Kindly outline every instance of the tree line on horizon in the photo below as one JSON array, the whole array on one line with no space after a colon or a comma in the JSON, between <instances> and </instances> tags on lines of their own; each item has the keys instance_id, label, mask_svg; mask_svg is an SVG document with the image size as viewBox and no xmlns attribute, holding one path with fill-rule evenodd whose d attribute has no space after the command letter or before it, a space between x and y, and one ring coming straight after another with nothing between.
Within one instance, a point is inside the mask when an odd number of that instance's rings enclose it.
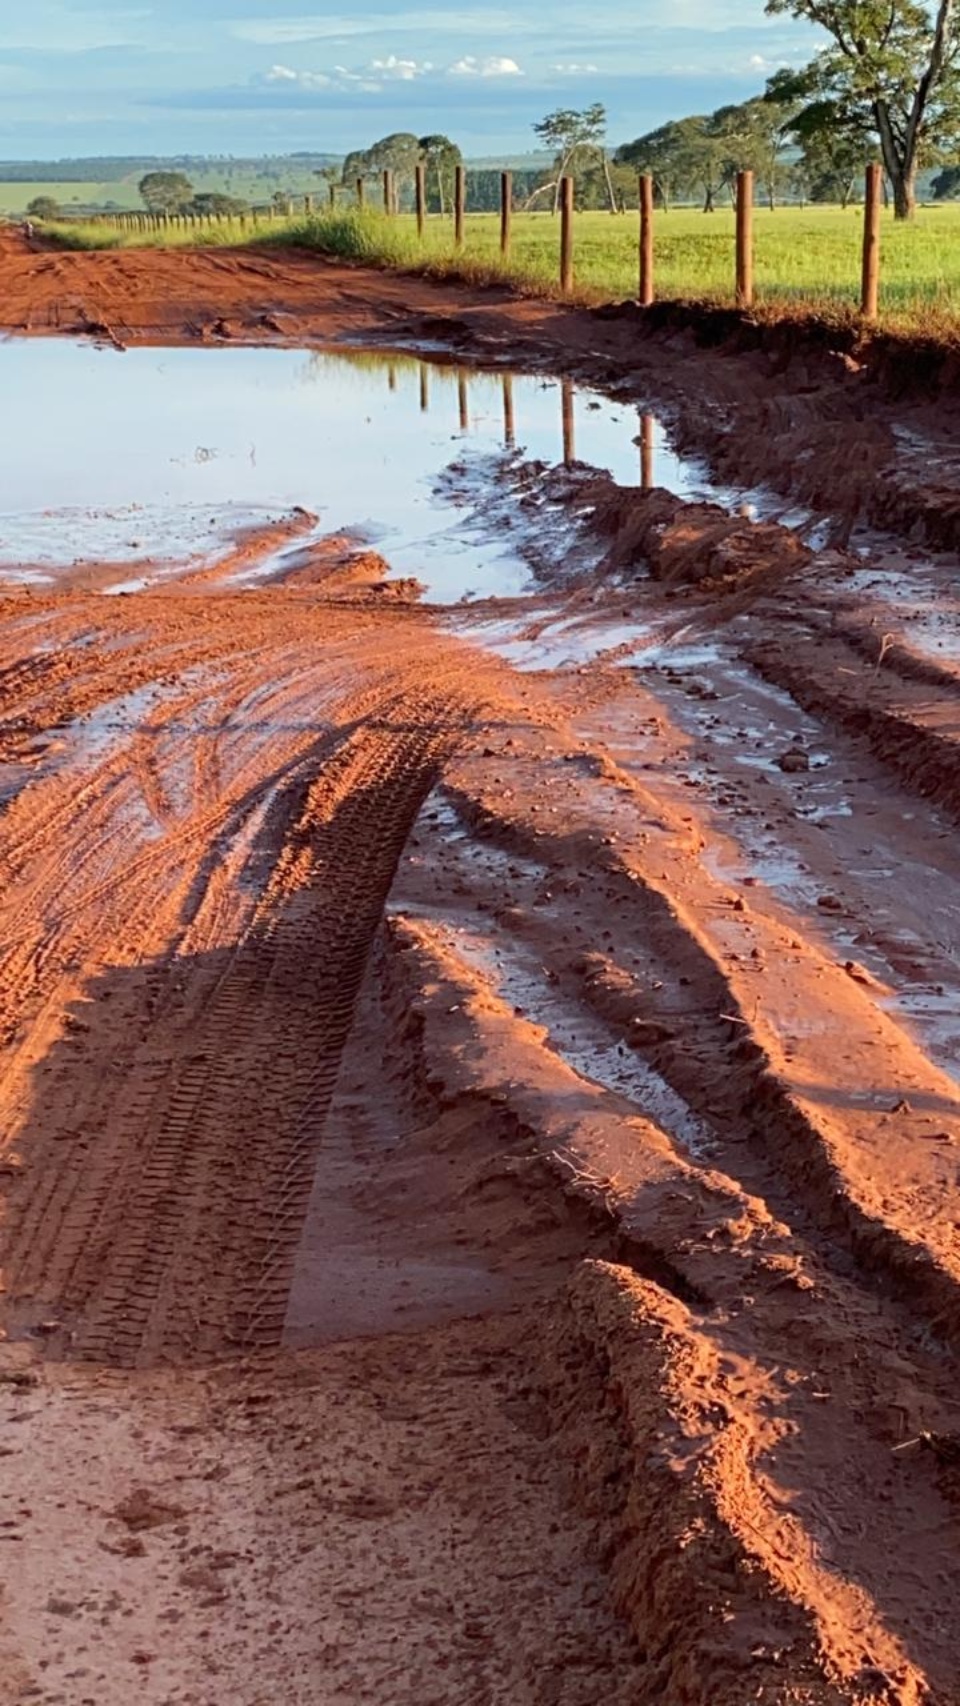
<instances>
[{"instance_id":1,"label":"tree line on horizon","mask_svg":"<svg viewBox=\"0 0 960 1706\"><path fill-rule=\"evenodd\" d=\"M568 172L576 178L579 205L621 211L635 199L637 173L650 173L663 209L680 199L697 199L708 214L742 170L753 170L771 208L782 198L850 203L869 159L880 156L896 217L909 220L915 211L920 171L940 167L932 186L935 197L960 191L960 0L766 0L766 13L806 20L826 32L826 44L807 65L778 69L759 95L715 112L673 120L609 151L606 138L607 114L601 102L580 109L559 108L532 125L537 138L554 158L550 170L531 168L515 174L515 201L520 207L557 206L561 178ZM425 167L429 209L444 214L450 206L456 169L465 164L458 144L446 135L396 132L317 170L332 202L388 169L393 172L401 206L410 204L417 167ZM148 171L138 187L152 212L244 212L249 204L218 192L197 195L184 171ZM499 203L500 172L468 168L470 206L480 212ZM41 196L33 207L50 204Z\"/></svg>"}]
</instances>

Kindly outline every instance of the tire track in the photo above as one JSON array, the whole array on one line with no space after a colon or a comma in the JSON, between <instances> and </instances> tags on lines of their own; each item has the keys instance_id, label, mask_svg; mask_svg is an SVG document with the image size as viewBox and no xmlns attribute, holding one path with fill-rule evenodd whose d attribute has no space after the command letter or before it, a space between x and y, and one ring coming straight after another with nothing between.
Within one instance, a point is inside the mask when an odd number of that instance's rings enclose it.
<instances>
[{"instance_id":1,"label":"tire track","mask_svg":"<svg viewBox=\"0 0 960 1706\"><path fill-rule=\"evenodd\" d=\"M137 1108L140 1145L132 1129L118 1146L126 1156L141 1152L102 1210L106 1233L75 1272L65 1302L86 1314L74 1347L81 1356L116 1362L211 1351L227 1342L250 1347L276 1342L282 1328L290 1263L356 997L399 854L448 744L443 713L413 699L396 707L411 728L367 727L354 734L314 780L260 914L231 959L192 1042L193 1054L154 1104Z\"/></svg>"}]
</instances>

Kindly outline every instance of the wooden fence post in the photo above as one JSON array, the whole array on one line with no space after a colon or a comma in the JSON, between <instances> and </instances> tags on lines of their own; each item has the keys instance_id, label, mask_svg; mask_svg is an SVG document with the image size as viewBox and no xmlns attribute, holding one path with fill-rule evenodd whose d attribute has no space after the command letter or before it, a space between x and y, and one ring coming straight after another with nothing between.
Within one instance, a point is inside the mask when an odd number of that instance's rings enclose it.
<instances>
[{"instance_id":1,"label":"wooden fence post","mask_svg":"<svg viewBox=\"0 0 960 1706\"><path fill-rule=\"evenodd\" d=\"M422 241L424 236L426 213L426 167L422 163L417 165L415 176L415 200L418 238Z\"/></svg>"},{"instance_id":2,"label":"wooden fence post","mask_svg":"<svg viewBox=\"0 0 960 1706\"><path fill-rule=\"evenodd\" d=\"M754 248L753 239L754 175L753 171L741 171L737 177L736 241L736 299L738 308L747 309L754 304Z\"/></svg>"},{"instance_id":3,"label":"wooden fence post","mask_svg":"<svg viewBox=\"0 0 960 1706\"><path fill-rule=\"evenodd\" d=\"M466 175L464 166L460 165L455 168L455 185L454 189L455 215L455 245L458 250L463 248L464 242L466 202Z\"/></svg>"},{"instance_id":4,"label":"wooden fence post","mask_svg":"<svg viewBox=\"0 0 960 1706\"><path fill-rule=\"evenodd\" d=\"M654 302L654 181L651 174L642 174L639 180L640 228L640 270L639 303L640 307L648 307Z\"/></svg>"},{"instance_id":5,"label":"wooden fence post","mask_svg":"<svg viewBox=\"0 0 960 1706\"><path fill-rule=\"evenodd\" d=\"M865 320L876 321L879 311L880 245L880 230L883 187L883 169L879 163L871 163L867 168L866 174L861 304L861 312Z\"/></svg>"},{"instance_id":6,"label":"wooden fence post","mask_svg":"<svg viewBox=\"0 0 960 1706\"><path fill-rule=\"evenodd\" d=\"M313 211L313 195L308 193L304 197L304 211L305 215L310 216Z\"/></svg>"},{"instance_id":7,"label":"wooden fence post","mask_svg":"<svg viewBox=\"0 0 960 1706\"><path fill-rule=\"evenodd\" d=\"M363 177L357 177L356 184L357 206L362 209L365 204L365 183Z\"/></svg>"},{"instance_id":8,"label":"wooden fence post","mask_svg":"<svg viewBox=\"0 0 960 1706\"><path fill-rule=\"evenodd\" d=\"M511 171L504 171L501 175L501 212L500 249L501 255L505 260L509 259L511 244L512 230L513 176Z\"/></svg>"},{"instance_id":9,"label":"wooden fence post","mask_svg":"<svg viewBox=\"0 0 960 1706\"><path fill-rule=\"evenodd\" d=\"M572 292L574 281L573 246L574 180L572 176L566 175L561 179L561 246L560 279L561 292L566 295Z\"/></svg>"},{"instance_id":10,"label":"wooden fence post","mask_svg":"<svg viewBox=\"0 0 960 1706\"><path fill-rule=\"evenodd\" d=\"M383 171L383 194L384 210L386 214L391 216L395 213L394 196L393 171L388 168Z\"/></svg>"}]
</instances>

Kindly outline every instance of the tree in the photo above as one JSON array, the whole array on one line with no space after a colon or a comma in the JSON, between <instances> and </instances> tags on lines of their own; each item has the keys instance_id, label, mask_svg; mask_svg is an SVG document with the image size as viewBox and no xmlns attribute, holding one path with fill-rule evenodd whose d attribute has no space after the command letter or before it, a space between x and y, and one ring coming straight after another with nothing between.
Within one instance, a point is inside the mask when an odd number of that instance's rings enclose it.
<instances>
[{"instance_id":1,"label":"tree","mask_svg":"<svg viewBox=\"0 0 960 1706\"><path fill-rule=\"evenodd\" d=\"M765 101L786 112L785 135L801 150L792 170L804 193L817 202L839 202L844 209L849 205L866 157L874 143L870 120L861 112L848 110L831 95L829 82L819 60L800 70L785 68L769 80Z\"/></svg>"},{"instance_id":2,"label":"tree","mask_svg":"<svg viewBox=\"0 0 960 1706\"><path fill-rule=\"evenodd\" d=\"M452 194L455 170L464 163L460 148L443 134L432 134L420 138L418 145L420 161L427 169L428 193L431 175L436 186L438 209L442 216L446 211L447 189Z\"/></svg>"},{"instance_id":3,"label":"tree","mask_svg":"<svg viewBox=\"0 0 960 1706\"><path fill-rule=\"evenodd\" d=\"M336 193L341 181L342 173L336 166L327 165L317 170L314 175L326 184L330 203L334 205L336 201Z\"/></svg>"},{"instance_id":4,"label":"tree","mask_svg":"<svg viewBox=\"0 0 960 1706\"><path fill-rule=\"evenodd\" d=\"M560 181L574 164L579 154L595 161L600 160L606 170L608 166L605 138L607 119L605 107L599 102L583 110L557 109L532 126L540 141L555 153L556 179L552 187L554 191L554 213L559 209ZM616 210L614 191L607 172L607 181L612 211Z\"/></svg>"},{"instance_id":5,"label":"tree","mask_svg":"<svg viewBox=\"0 0 960 1706\"><path fill-rule=\"evenodd\" d=\"M420 161L420 141L411 133L393 133L372 144L368 149L353 151L345 157L342 172L343 184L354 185L357 179L378 176L387 169L393 171L397 190L412 184L416 167Z\"/></svg>"},{"instance_id":6,"label":"tree","mask_svg":"<svg viewBox=\"0 0 960 1706\"><path fill-rule=\"evenodd\" d=\"M692 182L687 126L698 121L682 120L670 122L619 148L615 157L618 164L632 167L636 173L652 175L656 195L664 211L668 211L672 202L690 190Z\"/></svg>"},{"instance_id":7,"label":"tree","mask_svg":"<svg viewBox=\"0 0 960 1706\"><path fill-rule=\"evenodd\" d=\"M956 199L960 192L960 165L946 165L933 180L931 187L934 199L938 201Z\"/></svg>"},{"instance_id":8,"label":"tree","mask_svg":"<svg viewBox=\"0 0 960 1706\"><path fill-rule=\"evenodd\" d=\"M216 215L238 216L247 213L251 210L247 201L219 192L202 192L194 195L186 210L192 213L205 216Z\"/></svg>"},{"instance_id":9,"label":"tree","mask_svg":"<svg viewBox=\"0 0 960 1706\"><path fill-rule=\"evenodd\" d=\"M960 80L957 75L960 52L960 13L957 0L868 0L767 0L766 11L805 19L824 28L832 41L809 70L814 73L841 129L848 133L867 132L878 137L886 171L893 188L896 218L912 219L916 206L916 182L920 166L956 138L960 124Z\"/></svg>"},{"instance_id":10,"label":"tree","mask_svg":"<svg viewBox=\"0 0 960 1706\"><path fill-rule=\"evenodd\" d=\"M714 114L709 122L711 133L718 143L723 160L723 180L731 185L738 172L752 169L765 192L769 207L774 210L779 193L787 181L787 170L783 156L791 120L796 109L795 104L759 97L741 104L723 108Z\"/></svg>"},{"instance_id":11,"label":"tree","mask_svg":"<svg viewBox=\"0 0 960 1706\"><path fill-rule=\"evenodd\" d=\"M179 213L187 207L193 198L193 187L188 178L182 173L171 171L157 171L146 174L139 182L139 193L151 213Z\"/></svg>"},{"instance_id":12,"label":"tree","mask_svg":"<svg viewBox=\"0 0 960 1706\"><path fill-rule=\"evenodd\" d=\"M60 214L60 206L55 199L47 195L41 195L31 200L26 209L27 216L39 220L56 220Z\"/></svg>"},{"instance_id":13,"label":"tree","mask_svg":"<svg viewBox=\"0 0 960 1706\"><path fill-rule=\"evenodd\" d=\"M727 108L712 116L699 115L672 122L620 149L616 159L653 175L662 206L666 207L671 199L684 195L698 194L705 213L714 213L718 196L736 172L739 155L731 114L739 109Z\"/></svg>"},{"instance_id":14,"label":"tree","mask_svg":"<svg viewBox=\"0 0 960 1706\"><path fill-rule=\"evenodd\" d=\"M392 133L373 144L367 152L367 171L377 176L388 170L393 172L398 202L402 189L413 185L416 167L420 159L420 146L418 138L411 133Z\"/></svg>"},{"instance_id":15,"label":"tree","mask_svg":"<svg viewBox=\"0 0 960 1706\"><path fill-rule=\"evenodd\" d=\"M368 150L355 150L348 153L345 158L342 169L342 181L344 185L353 188L358 179L364 178L369 175L368 158Z\"/></svg>"}]
</instances>

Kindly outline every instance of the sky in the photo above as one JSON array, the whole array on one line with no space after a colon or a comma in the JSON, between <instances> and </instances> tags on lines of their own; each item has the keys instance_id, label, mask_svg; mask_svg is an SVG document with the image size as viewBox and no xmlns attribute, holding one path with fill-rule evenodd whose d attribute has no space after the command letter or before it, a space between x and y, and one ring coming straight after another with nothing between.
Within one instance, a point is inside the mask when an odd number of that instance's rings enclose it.
<instances>
[{"instance_id":1,"label":"sky","mask_svg":"<svg viewBox=\"0 0 960 1706\"><path fill-rule=\"evenodd\" d=\"M601 8L584 0L462 0L333 0L323 11L311 0L70 0L0 0L0 156L47 159L79 154L278 153L307 149L341 153L395 130L450 133L472 156L529 150L536 145L531 124L554 107L606 103L613 143L634 138L664 121L759 93L773 68L808 58L816 41L806 26L764 15L763 0L610 0Z\"/></svg>"}]
</instances>

